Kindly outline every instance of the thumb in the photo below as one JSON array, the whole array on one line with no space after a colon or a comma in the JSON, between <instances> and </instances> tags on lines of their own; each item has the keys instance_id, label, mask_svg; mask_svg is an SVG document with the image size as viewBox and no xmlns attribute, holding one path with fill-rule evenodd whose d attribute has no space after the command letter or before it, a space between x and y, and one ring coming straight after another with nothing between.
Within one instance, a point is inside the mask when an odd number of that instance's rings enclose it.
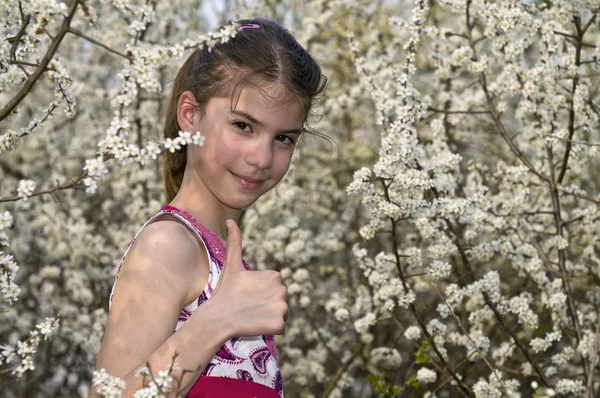
<instances>
[{"instance_id":1,"label":"thumb","mask_svg":"<svg viewBox=\"0 0 600 398\"><path fill-rule=\"evenodd\" d=\"M234 220L228 219L226 222L228 231L227 242L227 255L223 269L223 273L230 273L234 272L245 271L242 261L242 250L241 233L237 224Z\"/></svg>"},{"instance_id":2,"label":"thumb","mask_svg":"<svg viewBox=\"0 0 600 398\"><path fill-rule=\"evenodd\" d=\"M226 222L228 234L227 239L227 254L226 259L216 285L212 293L213 297L219 289L226 275L236 273L241 271L245 271L245 267L243 266L241 252L242 252L241 233L235 221L228 219Z\"/></svg>"}]
</instances>

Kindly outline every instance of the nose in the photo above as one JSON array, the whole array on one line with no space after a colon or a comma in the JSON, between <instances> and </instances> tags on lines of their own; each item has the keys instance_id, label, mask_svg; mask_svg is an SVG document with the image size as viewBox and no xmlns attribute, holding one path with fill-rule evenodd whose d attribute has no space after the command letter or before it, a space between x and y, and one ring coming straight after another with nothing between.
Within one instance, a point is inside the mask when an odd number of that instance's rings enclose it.
<instances>
[{"instance_id":1,"label":"nose","mask_svg":"<svg viewBox=\"0 0 600 398\"><path fill-rule=\"evenodd\" d=\"M260 169L266 169L270 168L273 164L274 150L272 141L268 139L256 139L249 147L246 153L246 162L250 165L254 166Z\"/></svg>"}]
</instances>

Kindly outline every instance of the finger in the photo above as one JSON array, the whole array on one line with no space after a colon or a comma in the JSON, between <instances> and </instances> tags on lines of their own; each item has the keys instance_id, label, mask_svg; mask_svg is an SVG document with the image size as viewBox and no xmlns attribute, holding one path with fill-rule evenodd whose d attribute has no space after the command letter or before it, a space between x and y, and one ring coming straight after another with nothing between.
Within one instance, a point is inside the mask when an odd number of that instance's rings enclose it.
<instances>
[{"instance_id":1,"label":"finger","mask_svg":"<svg viewBox=\"0 0 600 398\"><path fill-rule=\"evenodd\" d=\"M241 233L237 224L234 220L229 219L226 221L228 230L227 243L227 254L224 266L224 272L237 272L245 270L242 261L242 250Z\"/></svg>"},{"instance_id":2,"label":"finger","mask_svg":"<svg viewBox=\"0 0 600 398\"><path fill-rule=\"evenodd\" d=\"M226 222L228 234L227 239L227 254L225 262L224 261L222 272L212 293L214 295L221 285L225 275L234 272L238 272L245 269L242 262L241 253L242 249L241 240L241 234L239 228L234 220L228 219Z\"/></svg>"}]
</instances>

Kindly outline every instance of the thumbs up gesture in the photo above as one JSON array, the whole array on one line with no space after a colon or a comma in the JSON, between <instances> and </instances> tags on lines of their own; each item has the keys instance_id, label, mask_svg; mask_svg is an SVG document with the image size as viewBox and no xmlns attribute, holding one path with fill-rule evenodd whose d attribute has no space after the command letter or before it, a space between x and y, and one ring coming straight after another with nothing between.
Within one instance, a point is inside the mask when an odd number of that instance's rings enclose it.
<instances>
[{"instance_id":1,"label":"thumbs up gesture","mask_svg":"<svg viewBox=\"0 0 600 398\"><path fill-rule=\"evenodd\" d=\"M287 319L288 307L286 299L287 295L287 289L279 272L273 270L253 271L246 270L242 262L242 250L241 233L235 221L227 220L228 237L227 242L227 256L217 286L213 292L212 298L225 315L231 330L230 337L255 336L259 335L282 334L285 330L285 320Z\"/></svg>"}]
</instances>

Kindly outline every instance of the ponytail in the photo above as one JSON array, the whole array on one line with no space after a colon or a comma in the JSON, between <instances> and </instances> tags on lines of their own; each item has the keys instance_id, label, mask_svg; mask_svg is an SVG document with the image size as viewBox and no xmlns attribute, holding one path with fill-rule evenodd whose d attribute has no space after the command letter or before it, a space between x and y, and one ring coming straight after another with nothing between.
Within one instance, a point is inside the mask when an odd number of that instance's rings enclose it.
<instances>
[{"instance_id":1,"label":"ponytail","mask_svg":"<svg viewBox=\"0 0 600 398\"><path fill-rule=\"evenodd\" d=\"M169 98L166 113L163 137L173 139L178 136L180 128L178 123L177 112L179 98L186 88L186 83L189 71L197 54L197 49L187 59L180 69L173 84ZM174 152L165 152L165 156L163 166L163 186L165 199L167 204L171 202L181 187L182 182L187 160L187 153L184 147Z\"/></svg>"}]
</instances>

